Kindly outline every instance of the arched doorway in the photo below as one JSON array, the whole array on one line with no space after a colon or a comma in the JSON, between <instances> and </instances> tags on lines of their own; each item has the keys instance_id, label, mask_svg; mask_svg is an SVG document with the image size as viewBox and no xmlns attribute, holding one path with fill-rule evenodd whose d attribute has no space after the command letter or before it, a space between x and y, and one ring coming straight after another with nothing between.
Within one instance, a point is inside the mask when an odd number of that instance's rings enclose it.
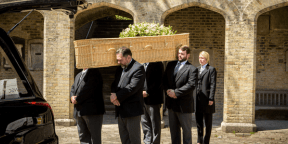
<instances>
[{"instance_id":1,"label":"arched doorway","mask_svg":"<svg viewBox=\"0 0 288 144\"><path fill-rule=\"evenodd\" d=\"M173 30L177 30L177 33L189 33L189 41L192 52L191 56L189 60L195 67L199 66L198 56L200 52L204 50L208 52L210 56L211 65L216 68L217 72L217 85L215 99L216 113L214 114L214 118L222 118L223 114L224 85L224 71L225 37L225 21L224 17L220 14L211 10L196 6L192 6L187 8L181 9L168 14L167 15L164 20L164 26L172 26Z\"/></svg>"},{"instance_id":2,"label":"arched doorway","mask_svg":"<svg viewBox=\"0 0 288 144\"><path fill-rule=\"evenodd\" d=\"M261 14L257 20L257 35L256 58L256 84L255 107L255 120L268 119L272 120L283 119L288 120L288 64L288 27L287 23L288 7L284 6Z\"/></svg>"},{"instance_id":3,"label":"arched doorway","mask_svg":"<svg viewBox=\"0 0 288 144\"><path fill-rule=\"evenodd\" d=\"M75 35L75 40L81 39L100 38L118 38L120 33L123 29L127 28L131 24L133 24L133 19L132 15L124 11L106 6L102 6L104 7L99 7L89 10L91 11L84 12L87 14L81 14L77 15L75 22L75 28L76 26ZM117 67L112 67L99 68L101 74L103 78L103 91L105 106L107 112L114 112L115 107L110 101L111 89L111 85L114 79L115 72ZM75 77L82 69L75 68Z\"/></svg>"}]
</instances>

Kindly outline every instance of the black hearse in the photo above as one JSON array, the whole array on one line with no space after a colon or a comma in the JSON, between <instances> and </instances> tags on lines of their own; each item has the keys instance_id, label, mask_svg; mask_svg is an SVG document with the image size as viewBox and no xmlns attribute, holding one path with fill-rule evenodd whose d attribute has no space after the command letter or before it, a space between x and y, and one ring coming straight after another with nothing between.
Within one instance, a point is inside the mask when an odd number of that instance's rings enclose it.
<instances>
[{"instance_id":1,"label":"black hearse","mask_svg":"<svg viewBox=\"0 0 288 144\"><path fill-rule=\"evenodd\" d=\"M1 58L1 63L8 69L13 70L14 74L8 76L4 74L5 70L2 71L0 77L0 144L17 144L15 143L23 144L58 143L58 138L55 132L55 127L53 113L51 107L43 97L37 86L24 61L21 57L13 41L9 35L20 23L19 21L11 30L7 32L0 28L0 52L3 57L3 61ZM25 0L21 1L17 0L0 0L0 14L8 12L20 12L24 10L32 11L34 9L39 10L64 9L71 18L76 13L79 0Z\"/></svg>"}]
</instances>

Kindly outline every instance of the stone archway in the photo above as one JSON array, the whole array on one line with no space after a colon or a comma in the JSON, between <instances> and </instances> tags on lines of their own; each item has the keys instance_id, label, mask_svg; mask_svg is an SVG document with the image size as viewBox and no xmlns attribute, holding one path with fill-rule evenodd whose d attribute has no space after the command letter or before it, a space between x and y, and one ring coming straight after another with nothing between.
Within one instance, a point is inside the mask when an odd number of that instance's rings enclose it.
<instances>
[{"instance_id":1,"label":"stone archway","mask_svg":"<svg viewBox=\"0 0 288 144\"><path fill-rule=\"evenodd\" d=\"M166 14L164 12L163 17L165 16L164 21L164 26L172 26L173 30L177 30L177 33L190 33L189 45L192 51L191 57L189 61L196 67L200 65L198 61L198 54L204 50L208 52L210 56L211 65L216 68L217 72L217 91L215 97L216 113L214 114L214 118L222 118L223 114L224 85L224 68L225 46L225 20L223 16L217 12L211 10L204 7L199 7L198 5L189 7L180 9L176 8L173 10L168 10L172 13Z\"/></svg>"},{"instance_id":2,"label":"stone archway","mask_svg":"<svg viewBox=\"0 0 288 144\"><path fill-rule=\"evenodd\" d=\"M257 30L255 18L258 17L257 13L267 7L274 8L278 6L277 4L283 5L283 2L274 1L262 3L261 1L249 1L245 2L237 1L229 1L237 6L237 5L241 5L240 7L236 7L240 14L235 20L227 22L226 21L225 55L224 95L224 112L223 121L221 125L222 131L226 132L247 133L251 132L256 131L255 116L255 102L256 80L256 36L257 38L256 30Z\"/></svg>"},{"instance_id":3,"label":"stone archway","mask_svg":"<svg viewBox=\"0 0 288 144\"><path fill-rule=\"evenodd\" d=\"M287 64L288 58L287 59L288 44L287 46L288 38L288 27L287 23L288 7L287 9L288 3L286 2L266 8L260 11L256 15L257 25L257 31L256 58L256 83L255 106L255 119L269 119L273 120L282 119L288 120L287 116L281 114L283 113L287 113L288 109L288 78Z\"/></svg>"},{"instance_id":4,"label":"stone archway","mask_svg":"<svg viewBox=\"0 0 288 144\"><path fill-rule=\"evenodd\" d=\"M196 2L191 2L186 4L176 6L172 8L165 11L161 16L161 23L164 23L167 16L174 12L184 9L191 7L200 7L214 12L218 13L224 17L224 19L230 19L226 16L229 14L231 15L235 15L236 14L231 14L232 12L228 10L224 12L225 11L218 8L212 6L208 4ZM221 4L223 5L226 3Z\"/></svg>"},{"instance_id":5,"label":"stone archway","mask_svg":"<svg viewBox=\"0 0 288 144\"><path fill-rule=\"evenodd\" d=\"M78 11L76 15L75 16L75 27L76 31L78 29L87 23L94 21L94 20L110 16L115 14L127 17L133 19L134 14L132 11L117 5L112 4L110 3L103 2L99 3L95 3L91 5L88 4L87 8L83 10Z\"/></svg>"},{"instance_id":6,"label":"stone archway","mask_svg":"<svg viewBox=\"0 0 288 144\"><path fill-rule=\"evenodd\" d=\"M75 39L85 39L89 30L89 28L92 33L93 32L97 26L97 20L103 20L109 18L109 20L116 20L115 17L115 15L119 15L125 17L130 18L129 24L133 23L133 17L129 13L113 8L105 6L101 7L99 7L86 12L82 15L78 15L78 16L75 21L75 29L77 33L77 35L75 35ZM93 34L91 33L89 31L89 35L88 38L105 38L105 37L93 36ZM120 35L118 34L114 35L110 37L108 36L107 35L106 38L117 37ZM115 30L120 33L122 30L123 29L119 30ZM93 26L90 28L92 22L93 22ZM126 26L125 26L122 28L126 28ZM121 27L122 26L118 27L121 28Z\"/></svg>"},{"instance_id":7,"label":"stone archway","mask_svg":"<svg viewBox=\"0 0 288 144\"><path fill-rule=\"evenodd\" d=\"M98 5L96 6L92 5L93 9L89 7L89 10L82 12L78 14L75 20L75 40L82 39L99 38L119 38L119 35L122 30L128 27L129 24L133 24L133 15L125 11L115 8L120 8L115 6L111 7L106 4L104 5ZM106 111L114 112L115 107L110 101L111 87L112 81L113 83L116 67L106 67L104 68L99 68L100 73L102 74L103 82L103 93ZM116 19L115 14L124 17L132 19L130 20L120 20ZM75 77L82 69L75 68Z\"/></svg>"}]
</instances>

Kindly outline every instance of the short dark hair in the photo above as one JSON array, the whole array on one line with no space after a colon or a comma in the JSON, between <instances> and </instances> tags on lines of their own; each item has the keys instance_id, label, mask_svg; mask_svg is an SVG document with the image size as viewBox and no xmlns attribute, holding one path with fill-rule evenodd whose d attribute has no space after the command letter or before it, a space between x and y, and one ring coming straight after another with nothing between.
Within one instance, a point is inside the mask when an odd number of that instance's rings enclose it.
<instances>
[{"instance_id":1,"label":"short dark hair","mask_svg":"<svg viewBox=\"0 0 288 144\"><path fill-rule=\"evenodd\" d=\"M123 57L127 57L129 54L132 58L132 53L130 49L125 46L121 46L123 47L118 48L116 52L116 54L117 54L121 53Z\"/></svg>"},{"instance_id":2,"label":"short dark hair","mask_svg":"<svg viewBox=\"0 0 288 144\"><path fill-rule=\"evenodd\" d=\"M183 51L186 51L187 54L190 54L190 50L188 46L186 45L182 46L178 49L180 49Z\"/></svg>"}]
</instances>

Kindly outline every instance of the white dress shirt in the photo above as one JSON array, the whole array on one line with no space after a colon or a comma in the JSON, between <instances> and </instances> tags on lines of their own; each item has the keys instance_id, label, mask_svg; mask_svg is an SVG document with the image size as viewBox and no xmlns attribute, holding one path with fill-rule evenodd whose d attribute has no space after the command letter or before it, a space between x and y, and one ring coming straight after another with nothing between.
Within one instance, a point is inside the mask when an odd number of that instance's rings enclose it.
<instances>
[{"instance_id":1,"label":"white dress shirt","mask_svg":"<svg viewBox=\"0 0 288 144\"><path fill-rule=\"evenodd\" d=\"M178 70L179 71L180 71L182 67L186 64L187 60L182 62L181 63L181 64ZM180 63L179 60L177 64Z\"/></svg>"},{"instance_id":2,"label":"white dress shirt","mask_svg":"<svg viewBox=\"0 0 288 144\"><path fill-rule=\"evenodd\" d=\"M145 63L143 64L145 69L145 72L149 64L149 61L148 64L147 62L145 66Z\"/></svg>"},{"instance_id":3,"label":"white dress shirt","mask_svg":"<svg viewBox=\"0 0 288 144\"><path fill-rule=\"evenodd\" d=\"M201 66L200 73L201 74L203 72L207 65L207 62L205 65Z\"/></svg>"},{"instance_id":4,"label":"white dress shirt","mask_svg":"<svg viewBox=\"0 0 288 144\"><path fill-rule=\"evenodd\" d=\"M80 81L83 77L83 73L84 75L86 73L88 69L84 70L83 68L80 78Z\"/></svg>"}]
</instances>

